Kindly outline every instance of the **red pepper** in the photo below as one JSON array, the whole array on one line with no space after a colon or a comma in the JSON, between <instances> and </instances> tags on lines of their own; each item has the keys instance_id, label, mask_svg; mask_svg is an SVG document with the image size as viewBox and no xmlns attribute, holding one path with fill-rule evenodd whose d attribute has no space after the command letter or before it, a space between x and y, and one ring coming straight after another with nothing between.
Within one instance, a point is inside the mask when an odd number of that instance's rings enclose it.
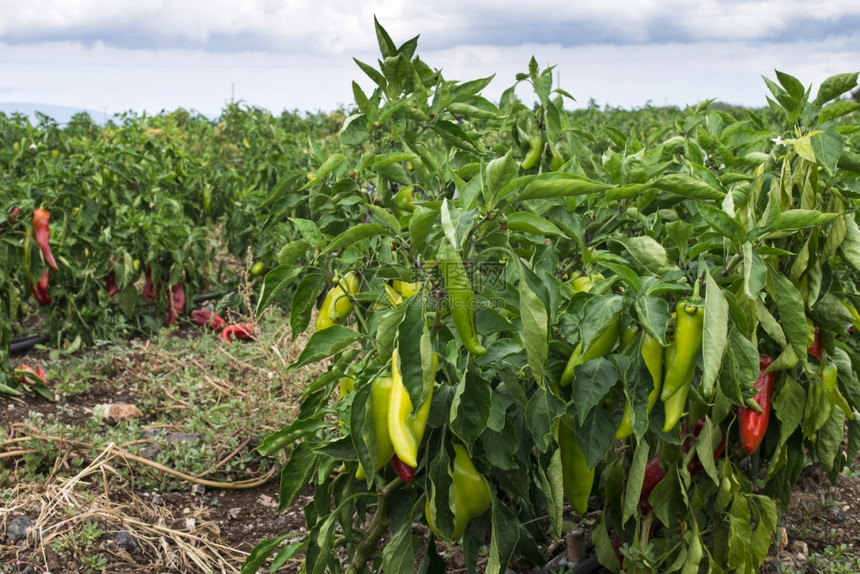
<instances>
[{"instance_id":1,"label":"red pepper","mask_svg":"<svg viewBox=\"0 0 860 574\"><path fill-rule=\"evenodd\" d=\"M184 309L186 300L184 289L181 284L177 283L169 287L168 291L170 295L170 299L168 307L168 324L174 324L179 314L181 314Z\"/></svg>"},{"instance_id":2,"label":"red pepper","mask_svg":"<svg viewBox=\"0 0 860 574\"><path fill-rule=\"evenodd\" d=\"M665 478L665 472L660 465L659 456L654 456L647 464L645 470L643 484L640 496L640 508L643 514L647 514L652 508L648 500L649 497L654 488ZM687 435L681 446L682 452L687 453L693 445L693 437L697 437L704 425L703 419L696 422L694 428L693 435ZM690 462L688 466L688 471L691 475L695 475L702 471L704 467L697 454ZM721 457L725 449L725 437L722 437L721 441L714 450L713 455L715 459ZM682 426L682 435L684 435L686 428Z\"/></svg>"},{"instance_id":3,"label":"red pepper","mask_svg":"<svg viewBox=\"0 0 860 574\"><path fill-rule=\"evenodd\" d=\"M395 453L390 460L390 463L396 474L401 480L408 483L413 481L415 476L414 469L399 459Z\"/></svg>"},{"instance_id":4,"label":"red pepper","mask_svg":"<svg viewBox=\"0 0 860 574\"><path fill-rule=\"evenodd\" d=\"M200 325L209 327L216 331L222 330L226 326L226 321L215 312L206 310L192 310L190 314L192 319Z\"/></svg>"},{"instance_id":5,"label":"red pepper","mask_svg":"<svg viewBox=\"0 0 860 574\"><path fill-rule=\"evenodd\" d=\"M145 284L142 292L142 296L146 299L150 301L154 301L156 299L159 288L159 285L154 285L152 280L152 276L151 267L147 265L145 273Z\"/></svg>"},{"instance_id":6,"label":"red pepper","mask_svg":"<svg viewBox=\"0 0 860 574\"><path fill-rule=\"evenodd\" d=\"M50 229L49 227L50 213L46 210L38 208L33 211L33 227L34 237L41 249L45 260L48 265L55 270L59 270L51 250L50 243Z\"/></svg>"},{"instance_id":7,"label":"red pepper","mask_svg":"<svg viewBox=\"0 0 860 574\"><path fill-rule=\"evenodd\" d=\"M35 370L27 365L21 365L17 370L23 372L16 377L17 381L23 383L28 383L28 376L24 373L30 373L34 375L43 383L47 383L47 375L44 369L39 365Z\"/></svg>"},{"instance_id":8,"label":"red pepper","mask_svg":"<svg viewBox=\"0 0 860 574\"><path fill-rule=\"evenodd\" d=\"M221 331L221 339L231 345L233 339L252 339L254 328L251 323L239 323L228 325Z\"/></svg>"},{"instance_id":9,"label":"red pepper","mask_svg":"<svg viewBox=\"0 0 860 574\"><path fill-rule=\"evenodd\" d=\"M118 293L119 289L117 283L116 284L115 272L112 270L105 276L104 281L109 297L112 297Z\"/></svg>"},{"instance_id":10,"label":"red pepper","mask_svg":"<svg viewBox=\"0 0 860 574\"><path fill-rule=\"evenodd\" d=\"M817 325L814 329L814 339L812 345L808 349L808 353L812 355L817 358L819 362L823 360L823 357L821 349L820 329Z\"/></svg>"},{"instance_id":11,"label":"red pepper","mask_svg":"<svg viewBox=\"0 0 860 574\"><path fill-rule=\"evenodd\" d=\"M50 271L46 268L35 286L32 282L29 282L30 289L34 297L40 304L45 305L51 304L52 300L47 290L48 290Z\"/></svg>"},{"instance_id":12,"label":"red pepper","mask_svg":"<svg viewBox=\"0 0 860 574\"><path fill-rule=\"evenodd\" d=\"M766 356L760 356L760 374L755 383L755 387L758 391L754 398L761 408L763 413L759 413L745 407L738 407L740 445L742 450L747 454L752 454L759 448L766 432L769 420L774 382L775 378L774 373L764 373L765 369L773 362L773 358ZM816 341L818 330L816 327Z\"/></svg>"}]
</instances>

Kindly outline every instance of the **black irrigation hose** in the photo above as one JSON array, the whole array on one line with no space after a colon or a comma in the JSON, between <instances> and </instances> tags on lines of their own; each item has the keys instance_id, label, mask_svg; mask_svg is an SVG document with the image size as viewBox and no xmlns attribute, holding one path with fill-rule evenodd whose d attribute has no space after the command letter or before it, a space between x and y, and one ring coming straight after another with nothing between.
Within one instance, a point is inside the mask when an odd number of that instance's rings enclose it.
<instances>
[{"instance_id":1,"label":"black irrigation hose","mask_svg":"<svg viewBox=\"0 0 860 574\"><path fill-rule=\"evenodd\" d=\"M29 350L38 344L48 342L50 339L49 335L45 334L40 334L21 338L13 339L10 345L10 353L21 353Z\"/></svg>"},{"instance_id":2,"label":"black irrigation hose","mask_svg":"<svg viewBox=\"0 0 860 574\"><path fill-rule=\"evenodd\" d=\"M10 348L10 353L14 354L25 352L40 344L50 341L50 336L46 334L39 334L25 337L16 338L11 341ZM222 293L212 293L193 297L193 303L196 304L219 299L236 291L235 288Z\"/></svg>"}]
</instances>

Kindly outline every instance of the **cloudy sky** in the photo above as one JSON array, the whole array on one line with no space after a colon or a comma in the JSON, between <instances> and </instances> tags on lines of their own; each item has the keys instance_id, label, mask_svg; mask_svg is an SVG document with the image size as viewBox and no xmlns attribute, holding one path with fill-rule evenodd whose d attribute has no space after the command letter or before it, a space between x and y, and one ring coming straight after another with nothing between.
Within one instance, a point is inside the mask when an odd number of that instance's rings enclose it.
<instances>
[{"instance_id":1,"label":"cloudy sky","mask_svg":"<svg viewBox=\"0 0 860 574\"><path fill-rule=\"evenodd\" d=\"M543 66L555 65L559 84L585 106L591 99L601 106L686 105L708 98L750 106L765 105L766 88L760 76L773 77L774 68L792 74L815 89L830 74L860 71L860 2L845 0L547 0L539 2L497 0L412 2L401 0L144 0L0 0L0 106L13 102L79 107L110 115L125 111L156 113L181 107L216 116L231 99L272 110L328 111L352 102L351 81L371 87L351 58L374 62L378 54L372 16L376 15L397 44L419 34L418 55L448 79L467 80L496 74L484 94L493 99L514 82L515 73L525 71L531 55ZM518 93L525 99L531 98L525 88Z\"/></svg>"}]
</instances>

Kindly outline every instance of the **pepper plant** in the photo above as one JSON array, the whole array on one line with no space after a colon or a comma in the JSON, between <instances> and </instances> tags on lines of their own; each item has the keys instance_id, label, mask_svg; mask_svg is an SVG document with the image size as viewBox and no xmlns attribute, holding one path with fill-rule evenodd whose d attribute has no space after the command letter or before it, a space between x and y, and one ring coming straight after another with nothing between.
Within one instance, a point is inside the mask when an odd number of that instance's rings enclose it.
<instances>
[{"instance_id":1,"label":"pepper plant","mask_svg":"<svg viewBox=\"0 0 860 574\"><path fill-rule=\"evenodd\" d=\"M810 460L835 477L860 448L858 347L846 326L859 325L856 277L860 267L860 237L855 214L858 186L857 104L837 99L857 85L857 73L836 75L823 82L816 95L787 73L768 80L770 111L731 113L700 104L657 131L609 129L591 137L563 107L570 94L552 87L552 68L541 70L534 59L516 81L531 86L538 101L532 109L516 99L512 85L495 104L480 94L493 77L461 82L448 80L416 55L417 37L397 46L377 22L378 66L356 61L374 84L370 94L354 83L355 108L340 130L342 149L324 158L302 187L308 218L290 218L301 236L280 249L279 265L264 277L258 313L288 287L292 289L290 322L294 336L308 329L316 302L327 292L315 328L292 369L327 360L327 370L305 389L298 417L260 445L261 454L289 453L281 475L280 509L290 506L309 483L315 492L303 510L309 531L260 542L243 569L252 573L273 554L272 572L303 549L306 572L444 572L436 541L461 545L468 572L475 572L483 544L489 544L485 572L502 572L513 559L541 564L547 544L562 537L567 502L577 518L594 511L591 534L600 563L615 572L757 572L800 473ZM771 424L758 425L757 449L739 438L739 419L771 408L756 381L773 378ZM415 523L429 525L427 544L413 535ZM837 375L821 378L830 364Z\"/></svg>"}]
</instances>

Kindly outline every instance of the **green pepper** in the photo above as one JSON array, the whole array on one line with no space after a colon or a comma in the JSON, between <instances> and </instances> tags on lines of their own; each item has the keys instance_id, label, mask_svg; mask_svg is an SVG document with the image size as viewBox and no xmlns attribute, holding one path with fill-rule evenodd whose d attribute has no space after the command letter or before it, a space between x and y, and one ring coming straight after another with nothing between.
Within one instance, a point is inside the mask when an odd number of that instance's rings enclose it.
<instances>
[{"instance_id":1,"label":"green pepper","mask_svg":"<svg viewBox=\"0 0 860 574\"><path fill-rule=\"evenodd\" d=\"M455 328L465 348L471 353L477 355L485 354L486 350L479 341L475 319L476 305L468 275L458 252L446 243L442 244L437 255L447 294L450 311L453 319Z\"/></svg>"},{"instance_id":2,"label":"green pepper","mask_svg":"<svg viewBox=\"0 0 860 574\"><path fill-rule=\"evenodd\" d=\"M537 164L543 150L543 139L539 136L534 136L529 139L528 146L528 150L521 164L522 170L529 170Z\"/></svg>"},{"instance_id":3,"label":"green pepper","mask_svg":"<svg viewBox=\"0 0 860 574\"><path fill-rule=\"evenodd\" d=\"M575 420L572 412L567 412L560 420L558 431L558 442L561 458L563 485L563 489L574 510L581 515L586 513L588 502L595 476L595 469L589 469L584 455L578 443L575 433Z\"/></svg>"},{"instance_id":4,"label":"green pepper","mask_svg":"<svg viewBox=\"0 0 860 574\"><path fill-rule=\"evenodd\" d=\"M389 411L394 379L388 375L375 379L371 392L371 413L376 444L376 466L373 472L377 472L387 464L394 454L394 448L389 432ZM357 479L362 480L366 479L366 473L360 461L355 475ZM341 379L341 392L350 384L344 385L344 381L352 380L352 377Z\"/></svg>"},{"instance_id":5,"label":"green pepper","mask_svg":"<svg viewBox=\"0 0 860 574\"><path fill-rule=\"evenodd\" d=\"M336 280L336 284L327 294L320 308L315 325L315 330L318 331L343 322L352 311L353 307L351 296L355 295L358 291L359 284L358 279L352 272L346 274L343 278Z\"/></svg>"},{"instance_id":6,"label":"green pepper","mask_svg":"<svg viewBox=\"0 0 860 574\"><path fill-rule=\"evenodd\" d=\"M619 337L621 329L621 315L619 314L604 333L597 338L585 353L582 352L583 344L581 340L571 355L559 381L560 387L566 387L573 381L574 373L574 368L589 360L607 355L612 349Z\"/></svg>"},{"instance_id":7,"label":"green pepper","mask_svg":"<svg viewBox=\"0 0 860 574\"><path fill-rule=\"evenodd\" d=\"M465 447L459 444L453 445L455 453L453 472L454 500L451 509L454 515L454 525L452 540L459 540L470 520L482 514L489 508L491 500L491 494L485 479L476 469ZM429 497L425 503L425 515L427 519L428 525L437 537L444 538L437 530L431 517Z\"/></svg>"},{"instance_id":8,"label":"green pepper","mask_svg":"<svg viewBox=\"0 0 860 574\"><path fill-rule=\"evenodd\" d=\"M660 399L666 402L674 395L679 392L683 392L685 397L696 366L696 362L702 351L704 307L689 300L681 300L676 307L676 327L673 341L666 350L665 357L666 370Z\"/></svg>"},{"instance_id":9,"label":"green pepper","mask_svg":"<svg viewBox=\"0 0 860 574\"><path fill-rule=\"evenodd\" d=\"M653 381L653 389L648 397L647 412L650 413L655 405L659 396L661 387L663 368L663 349L657 340L650 336L647 332L643 332L640 351L649 372ZM633 431L631 417L631 409L628 402L625 407L622 417L622 421L616 432L615 439L620 440L630 435Z\"/></svg>"}]
</instances>

